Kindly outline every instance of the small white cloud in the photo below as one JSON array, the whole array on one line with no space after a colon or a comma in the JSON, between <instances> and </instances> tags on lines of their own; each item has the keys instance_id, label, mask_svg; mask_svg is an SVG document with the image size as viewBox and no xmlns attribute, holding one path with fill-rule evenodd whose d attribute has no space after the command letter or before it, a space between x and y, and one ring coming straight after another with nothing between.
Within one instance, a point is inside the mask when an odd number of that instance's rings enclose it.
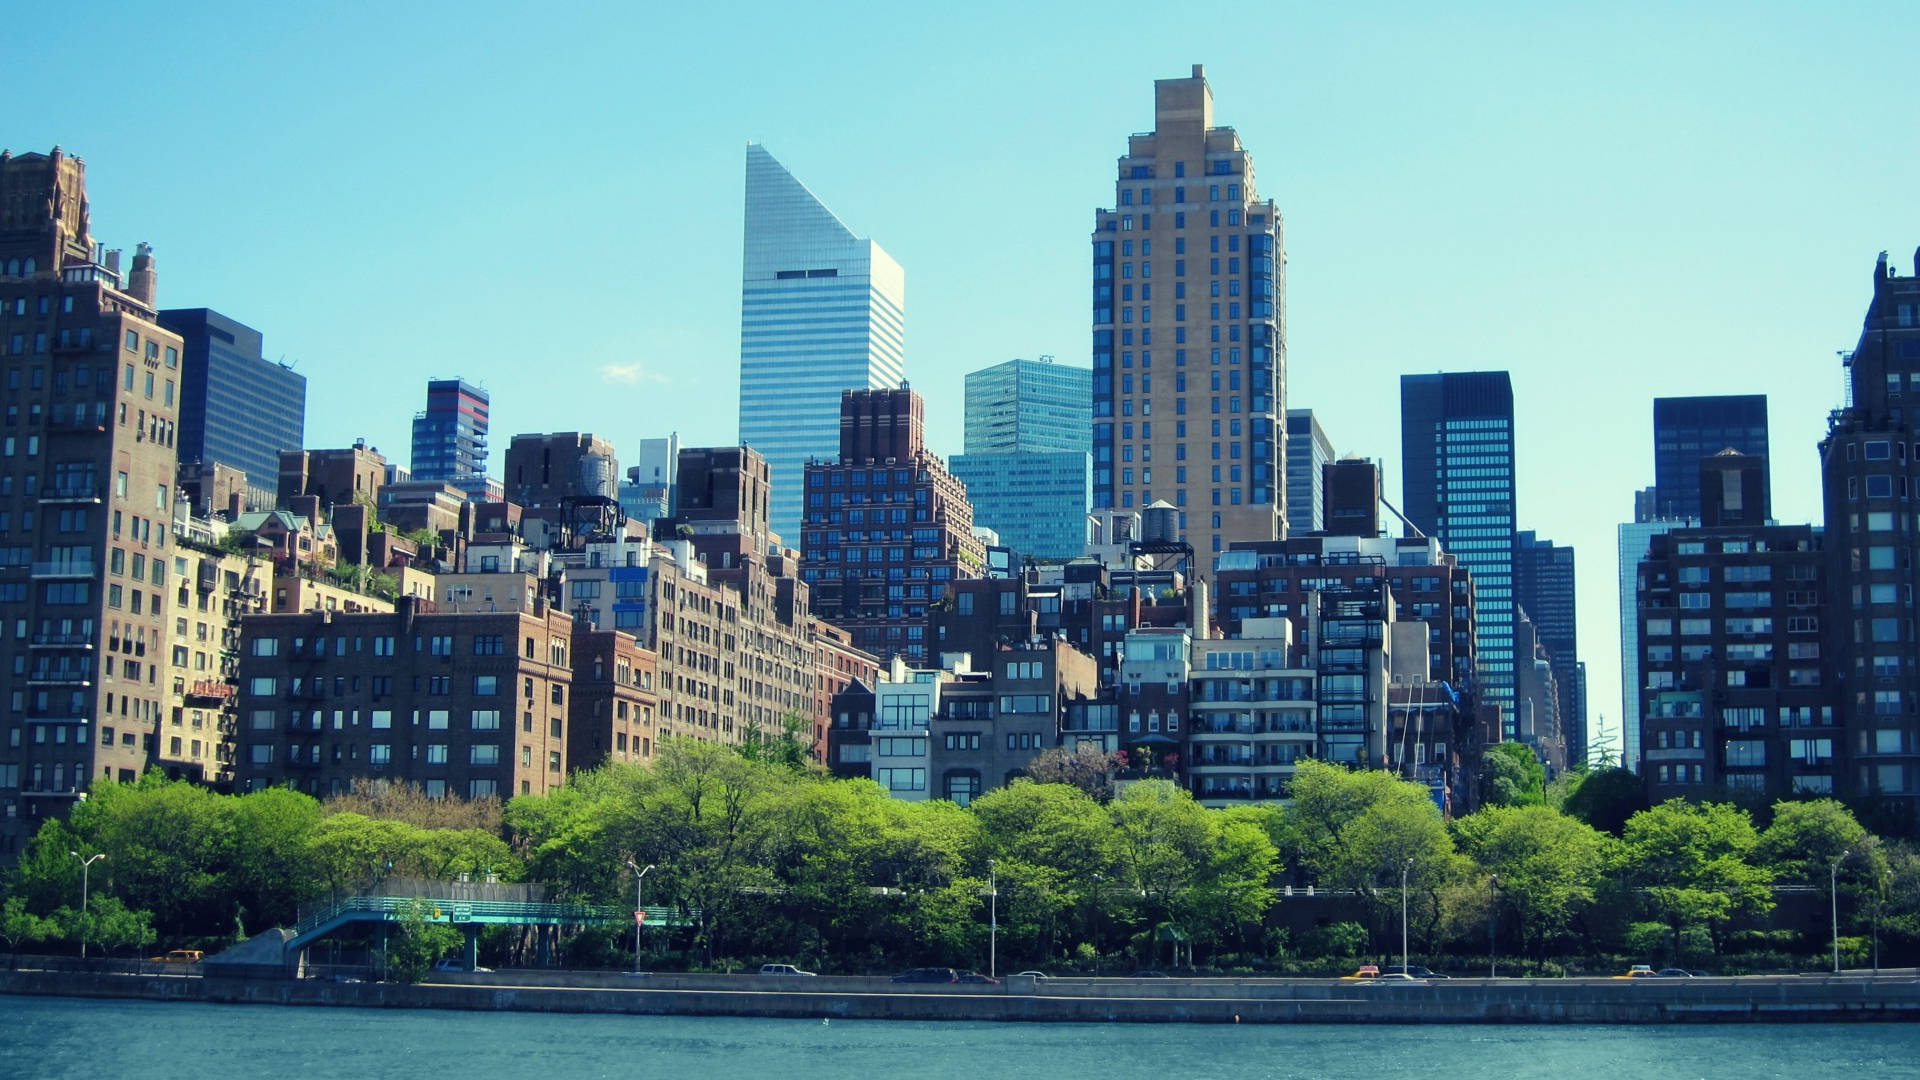
<instances>
[{"instance_id":1,"label":"small white cloud","mask_svg":"<svg viewBox=\"0 0 1920 1080\"><path fill-rule=\"evenodd\" d=\"M664 385L668 380L664 375L648 371L639 363L620 364L614 363L604 363L598 371L604 381L623 383L631 385L646 382Z\"/></svg>"}]
</instances>

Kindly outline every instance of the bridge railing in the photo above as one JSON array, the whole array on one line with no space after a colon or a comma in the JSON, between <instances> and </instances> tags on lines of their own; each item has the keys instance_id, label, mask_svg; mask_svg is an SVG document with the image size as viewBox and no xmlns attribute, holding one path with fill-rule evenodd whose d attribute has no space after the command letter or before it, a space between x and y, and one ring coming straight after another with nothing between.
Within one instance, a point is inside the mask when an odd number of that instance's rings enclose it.
<instances>
[{"instance_id":1,"label":"bridge railing","mask_svg":"<svg viewBox=\"0 0 1920 1080\"><path fill-rule=\"evenodd\" d=\"M417 904L423 916L434 921L568 925L625 924L634 921L633 909L627 907L553 902L504 901L427 897L370 896L349 896L311 910L293 927L296 936L303 936L325 924L346 915L377 916L388 922L404 917ZM645 924L653 926L686 926L699 917L697 911L687 914L670 907L646 907Z\"/></svg>"}]
</instances>

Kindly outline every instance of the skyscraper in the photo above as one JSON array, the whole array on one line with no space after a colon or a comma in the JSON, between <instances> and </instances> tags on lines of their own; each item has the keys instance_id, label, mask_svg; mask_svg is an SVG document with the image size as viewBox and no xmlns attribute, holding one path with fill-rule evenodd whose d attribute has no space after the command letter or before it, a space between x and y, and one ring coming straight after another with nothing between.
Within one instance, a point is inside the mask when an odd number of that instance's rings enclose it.
<instances>
[{"instance_id":1,"label":"skyscraper","mask_svg":"<svg viewBox=\"0 0 1920 1080\"><path fill-rule=\"evenodd\" d=\"M1082 553L1091 488L1090 425L1091 371L1054 364L1047 357L1039 361L1018 359L970 373L966 376L965 453L951 458L950 471L966 485L975 525L994 529L1003 544L1021 554L1050 559L1066 559Z\"/></svg>"},{"instance_id":2,"label":"skyscraper","mask_svg":"<svg viewBox=\"0 0 1920 1080\"><path fill-rule=\"evenodd\" d=\"M0 622L11 629L0 648L12 695L0 710L0 862L10 862L44 819L63 816L95 777L131 781L153 763L173 697L159 676L176 578L169 550L174 505L182 339L157 322L155 261L143 243L123 284L118 251L103 251L92 242L83 162L55 148L51 153L0 154L0 343L7 353L5 401L17 417L5 432L0 470Z\"/></svg>"},{"instance_id":3,"label":"skyscraper","mask_svg":"<svg viewBox=\"0 0 1920 1080\"><path fill-rule=\"evenodd\" d=\"M1827 597L1820 611L1801 615L1802 627L1823 618L1828 672L1846 729L1842 753L1852 751L1851 792L1913 822L1920 814L1920 673L1915 667L1916 644L1913 599L1920 577L1920 551L1911 529L1912 495L1920 478L1920 362L1920 252L1916 252L1913 275L1901 277L1882 252L1874 270L1872 296L1856 346L1845 360L1850 384L1847 407L1836 412L1820 445L1824 507Z\"/></svg>"},{"instance_id":4,"label":"skyscraper","mask_svg":"<svg viewBox=\"0 0 1920 1080\"><path fill-rule=\"evenodd\" d=\"M1200 65L1189 76L1155 82L1155 130L1131 136L1117 169L1115 207L1096 211L1092 245L1094 507L1139 510L1164 499L1178 509L1183 533L1205 564L1230 541L1272 539L1285 530L1284 250L1278 206L1258 197L1252 159L1233 128L1213 126L1212 95Z\"/></svg>"},{"instance_id":5,"label":"skyscraper","mask_svg":"<svg viewBox=\"0 0 1920 1080\"><path fill-rule=\"evenodd\" d=\"M739 419L740 441L759 452L772 468L772 525L785 544L797 547L802 515L804 467L809 460L834 461L839 443L841 391L900 387L904 377L904 275L900 266L874 241L857 237L763 147L749 143L746 159Z\"/></svg>"},{"instance_id":6,"label":"skyscraper","mask_svg":"<svg viewBox=\"0 0 1920 1080\"><path fill-rule=\"evenodd\" d=\"M1403 512L1416 527L1436 538L1469 569L1476 584L1477 665L1482 702L1501 706L1503 735L1511 738L1514 682L1515 498L1513 399L1509 374L1503 371L1401 376Z\"/></svg>"},{"instance_id":7,"label":"skyscraper","mask_svg":"<svg viewBox=\"0 0 1920 1080\"><path fill-rule=\"evenodd\" d=\"M230 466L246 474L252 504L271 507L277 482L279 451L300 449L304 444L305 376L263 357L261 333L208 308L160 310L157 321L182 338L178 455L180 462Z\"/></svg>"},{"instance_id":8,"label":"skyscraper","mask_svg":"<svg viewBox=\"0 0 1920 1080\"><path fill-rule=\"evenodd\" d=\"M1621 698L1619 766L1638 773L1641 767L1642 675L1642 621L1638 605L1638 596L1641 562L1649 555L1654 537L1698 525L1697 520L1668 519L1664 520L1643 520L1617 525L1617 559L1618 604L1621 646Z\"/></svg>"},{"instance_id":9,"label":"skyscraper","mask_svg":"<svg viewBox=\"0 0 1920 1080\"><path fill-rule=\"evenodd\" d=\"M804 580L811 586L815 615L851 633L856 646L884 660L900 656L917 665L938 654L926 639L927 609L955 579L978 576L986 552L973 533L972 513L961 484L924 445L924 406L917 392L904 388L892 390L850 390L843 392L837 461L811 461L805 469L806 518L802 562Z\"/></svg>"},{"instance_id":10,"label":"skyscraper","mask_svg":"<svg viewBox=\"0 0 1920 1080\"><path fill-rule=\"evenodd\" d=\"M1586 723L1580 691L1578 670L1574 548L1536 537L1534 531L1522 531L1516 535L1515 590L1517 601L1532 619L1538 642L1548 653L1559 701L1559 732L1565 741L1566 759L1570 764L1586 760Z\"/></svg>"},{"instance_id":11,"label":"skyscraper","mask_svg":"<svg viewBox=\"0 0 1920 1080\"><path fill-rule=\"evenodd\" d=\"M1286 518L1288 534L1305 534L1326 529L1324 497L1324 467L1333 460L1333 447L1312 409L1287 409L1286 414Z\"/></svg>"},{"instance_id":12,"label":"skyscraper","mask_svg":"<svg viewBox=\"0 0 1920 1080\"><path fill-rule=\"evenodd\" d=\"M1719 395L1654 399L1655 476L1653 518L1699 519L1701 515L1700 459L1730 448L1743 454L1769 461L1766 395ZM1763 485L1771 486L1763 473Z\"/></svg>"},{"instance_id":13,"label":"skyscraper","mask_svg":"<svg viewBox=\"0 0 1920 1080\"><path fill-rule=\"evenodd\" d=\"M460 378L429 381L426 408L413 419L410 470L413 482L434 482L448 484L466 491L471 499L485 498L490 397L487 391Z\"/></svg>"}]
</instances>

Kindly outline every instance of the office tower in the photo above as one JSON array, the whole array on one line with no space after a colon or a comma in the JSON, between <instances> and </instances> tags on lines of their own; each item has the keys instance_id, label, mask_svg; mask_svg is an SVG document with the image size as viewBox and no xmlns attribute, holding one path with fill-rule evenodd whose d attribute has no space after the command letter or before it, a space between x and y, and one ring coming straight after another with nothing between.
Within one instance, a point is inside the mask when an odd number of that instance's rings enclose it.
<instances>
[{"instance_id":1,"label":"office tower","mask_svg":"<svg viewBox=\"0 0 1920 1080\"><path fill-rule=\"evenodd\" d=\"M428 381L427 409L415 414L412 426L411 481L445 483L466 492L470 499L483 500L487 497L486 471L490 400L487 390L459 378Z\"/></svg>"},{"instance_id":2,"label":"office tower","mask_svg":"<svg viewBox=\"0 0 1920 1080\"><path fill-rule=\"evenodd\" d=\"M306 378L289 367L264 359L260 332L210 309L162 309L157 321L182 339L178 458L185 465L199 464L202 471L219 464L245 473L249 507L270 508L276 492L279 452L303 447Z\"/></svg>"},{"instance_id":3,"label":"office tower","mask_svg":"<svg viewBox=\"0 0 1920 1080\"><path fill-rule=\"evenodd\" d=\"M1091 496L1091 371L1058 365L1045 357L1038 361L1017 359L966 375L965 453L950 460L951 472L965 484L976 524L996 531L1002 543L1023 556L1060 561L1082 553L1086 514Z\"/></svg>"},{"instance_id":4,"label":"office tower","mask_svg":"<svg viewBox=\"0 0 1920 1080\"><path fill-rule=\"evenodd\" d=\"M1655 518L1700 519L1701 497L1698 481L1700 460L1729 448L1765 462L1769 460L1766 395L1720 395L1654 399L1655 480L1652 513ZM1762 485L1771 490L1767 475L1762 473Z\"/></svg>"},{"instance_id":5,"label":"office tower","mask_svg":"<svg viewBox=\"0 0 1920 1080\"><path fill-rule=\"evenodd\" d=\"M1579 692L1574 548L1537 537L1531 530L1517 533L1515 552L1515 598L1531 619L1537 640L1549 657L1558 698L1559 733L1564 740L1566 760L1570 763L1586 760L1586 721Z\"/></svg>"},{"instance_id":6,"label":"office tower","mask_svg":"<svg viewBox=\"0 0 1920 1080\"><path fill-rule=\"evenodd\" d=\"M1477 659L1480 701L1501 707L1503 735L1511 738L1514 677L1514 585L1515 508L1513 398L1508 373L1499 371L1401 376L1403 511L1413 525L1436 539L1472 573L1476 591Z\"/></svg>"},{"instance_id":7,"label":"office tower","mask_svg":"<svg viewBox=\"0 0 1920 1080\"><path fill-rule=\"evenodd\" d=\"M1829 670L1836 684L1847 748L1853 753L1851 793L1911 822L1920 814L1920 728L1915 709L1920 690L1913 608L1920 567L1911 517L1915 484L1920 478L1920 301L1920 252L1915 253L1914 276L1898 277L1882 252L1875 268L1872 297L1857 344L1846 360L1849 383L1848 405L1830 417L1827 437L1820 443L1829 588L1824 609L1828 620Z\"/></svg>"},{"instance_id":8,"label":"office tower","mask_svg":"<svg viewBox=\"0 0 1920 1080\"><path fill-rule=\"evenodd\" d=\"M1325 467L1333 461L1333 447L1312 409L1288 409L1286 413L1287 453L1285 474L1287 529L1289 536L1325 530L1323 486Z\"/></svg>"},{"instance_id":9,"label":"office tower","mask_svg":"<svg viewBox=\"0 0 1920 1080\"><path fill-rule=\"evenodd\" d=\"M1315 527L1298 534L1303 537L1318 532L1347 537L1376 537L1381 535L1382 495L1382 476L1378 464L1355 455L1349 455L1336 462L1329 462L1319 467L1321 479L1316 492L1323 504ZM1290 500L1289 508L1291 513L1295 505Z\"/></svg>"},{"instance_id":10,"label":"office tower","mask_svg":"<svg viewBox=\"0 0 1920 1080\"><path fill-rule=\"evenodd\" d=\"M140 244L123 285L117 251L101 251L90 234L84 163L56 148L50 154L0 152L0 364L8 422L0 440L0 550L0 664L12 674L0 706L0 861L11 861L44 819L63 815L96 777L131 781L153 762L169 695L155 666L164 664L169 592L178 584L170 558L181 377L181 338L157 322L154 256Z\"/></svg>"},{"instance_id":11,"label":"office tower","mask_svg":"<svg viewBox=\"0 0 1920 1080\"><path fill-rule=\"evenodd\" d=\"M618 499L629 520L640 522L651 528L657 519L671 516L676 510L675 487L680 447L677 433L670 433L667 437L641 439L638 463L627 470L627 483L620 486Z\"/></svg>"},{"instance_id":12,"label":"office tower","mask_svg":"<svg viewBox=\"0 0 1920 1080\"><path fill-rule=\"evenodd\" d=\"M904 379L904 275L900 266L874 241L857 237L761 145L747 147L742 295L739 440L762 454L773 470L772 527L790 547L800 533L804 466L809 460L833 461L838 441L842 390L897 388Z\"/></svg>"},{"instance_id":13,"label":"office tower","mask_svg":"<svg viewBox=\"0 0 1920 1080\"><path fill-rule=\"evenodd\" d=\"M1521 605L1515 610L1515 678L1514 737L1531 749L1548 770L1549 777L1557 775L1566 768L1567 757L1560 712L1561 694L1549 656L1525 607Z\"/></svg>"},{"instance_id":14,"label":"office tower","mask_svg":"<svg viewBox=\"0 0 1920 1080\"><path fill-rule=\"evenodd\" d=\"M1233 128L1213 126L1211 91L1198 64L1190 77L1155 81L1155 130L1131 136L1117 169L1115 207L1096 211L1092 240L1094 508L1141 509L1163 500L1177 508L1181 532L1205 564L1230 541L1272 539L1285 534L1284 249L1277 205L1258 196L1252 160Z\"/></svg>"},{"instance_id":15,"label":"office tower","mask_svg":"<svg viewBox=\"0 0 1920 1080\"><path fill-rule=\"evenodd\" d=\"M1086 451L1091 439L1091 370L1054 363L1052 356L1043 356L1036 360L1019 358L968 373L965 378L964 452L970 454L1066 451Z\"/></svg>"},{"instance_id":16,"label":"office tower","mask_svg":"<svg viewBox=\"0 0 1920 1080\"><path fill-rule=\"evenodd\" d=\"M973 534L972 511L961 484L924 445L923 402L914 390L848 390L842 393L839 458L836 462L810 461L805 470L806 523L803 531L803 576L812 589L815 612L827 621L851 632L855 646L884 660L900 656L917 665L938 653L926 642L926 611L954 579L978 576L984 561L983 545Z\"/></svg>"}]
</instances>

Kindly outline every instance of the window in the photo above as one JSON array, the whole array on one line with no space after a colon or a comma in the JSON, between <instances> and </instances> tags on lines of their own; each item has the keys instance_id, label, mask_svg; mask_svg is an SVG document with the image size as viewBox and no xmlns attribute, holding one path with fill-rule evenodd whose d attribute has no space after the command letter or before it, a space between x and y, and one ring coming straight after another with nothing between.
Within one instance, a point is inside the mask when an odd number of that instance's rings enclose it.
<instances>
[{"instance_id":1,"label":"window","mask_svg":"<svg viewBox=\"0 0 1920 1080\"><path fill-rule=\"evenodd\" d=\"M477 731L489 731L498 730L500 725L500 712L496 710L474 710L471 715L471 729Z\"/></svg>"},{"instance_id":2,"label":"window","mask_svg":"<svg viewBox=\"0 0 1920 1080\"><path fill-rule=\"evenodd\" d=\"M473 682L473 693L477 696L495 696L498 692L498 677L494 675L475 675Z\"/></svg>"},{"instance_id":3,"label":"window","mask_svg":"<svg viewBox=\"0 0 1920 1080\"><path fill-rule=\"evenodd\" d=\"M469 764L479 766L490 766L497 765L499 761L499 746L495 744L475 744L470 747Z\"/></svg>"}]
</instances>

